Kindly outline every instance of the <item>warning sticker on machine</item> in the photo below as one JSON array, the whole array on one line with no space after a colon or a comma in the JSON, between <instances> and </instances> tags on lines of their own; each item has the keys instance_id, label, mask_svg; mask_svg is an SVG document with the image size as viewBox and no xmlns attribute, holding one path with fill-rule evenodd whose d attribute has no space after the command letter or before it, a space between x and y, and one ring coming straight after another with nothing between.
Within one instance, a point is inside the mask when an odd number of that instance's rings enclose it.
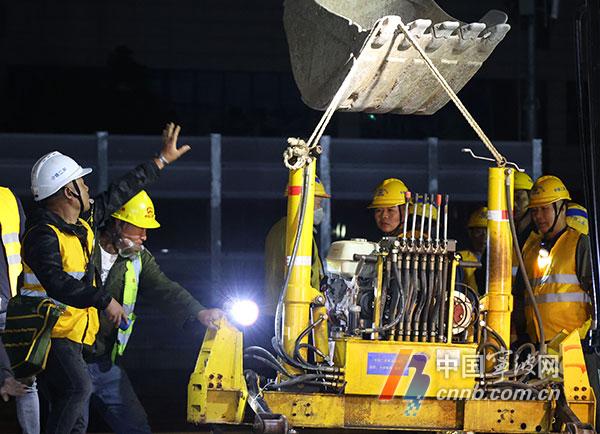
<instances>
[{"instance_id":1,"label":"warning sticker on machine","mask_svg":"<svg viewBox=\"0 0 600 434\"><path fill-rule=\"evenodd\" d=\"M367 369L367 375L389 375L398 357L398 353L392 353L368 352ZM402 376L408 375L409 373L408 367L407 365L403 371Z\"/></svg>"}]
</instances>

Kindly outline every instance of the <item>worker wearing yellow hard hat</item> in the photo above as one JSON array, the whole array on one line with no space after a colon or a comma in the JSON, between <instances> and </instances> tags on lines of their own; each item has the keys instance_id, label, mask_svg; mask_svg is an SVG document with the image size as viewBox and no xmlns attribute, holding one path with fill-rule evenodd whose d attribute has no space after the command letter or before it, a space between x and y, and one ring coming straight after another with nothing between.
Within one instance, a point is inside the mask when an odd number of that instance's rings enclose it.
<instances>
[{"instance_id":1,"label":"worker wearing yellow hard hat","mask_svg":"<svg viewBox=\"0 0 600 434\"><path fill-rule=\"evenodd\" d=\"M589 260L589 238L566 224L566 212L571 198L568 190L561 180L554 176L542 176L535 183L531 192L529 207L537 232L530 235L523 249L523 257L528 279L531 283L541 317L542 325L538 324L531 305L526 306L525 313L528 331L532 339L539 341L543 329L545 341L550 340L564 329L570 332L578 330L582 339L589 329L591 309L591 272Z\"/></svg>"},{"instance_id":2,"label":"worker wearing yellow hard hat","mask_svg":"<svg viewBox=\"0 0 600 434\"><path fill-rule=\"evenodd\" d=\"M571 202L570 202L567 209L566 214L566 222L568 226L576 230L585 235L589 235L588 216L587 209L581 205Z\"/></svg>"},{"instance_id":3,"label":"worker wearing yellow hard hat","mask_svg":"<svg viewBox=\"0 0 600 434\"><path fill-rule=\"evenodd\" d=\"M273 225L269 231L265 240L265 302L262 310L265 316L274 316L277 304L285 277L286 265L285 243L286 239L286 225L287 217L283 217ZM323 205L322 201L331 197L327 192L319 177L315 177L315 182L314 205L313 224L315 228L319 226L323 220L324 214ZM311 286L317 289L320 287L320 282L323 276L323 266L319 255L317 243L313 236L312 248L311 277ZM285 191L285 196L287 196L287 187Z\"/></svg>"},{"instance_id":4,"label":"worker wearing yellow hard hat","mask_svg":"<svg viewBox=\"0 0 600 434\"><path fill-rule=\"evenodd\" d=\"M487 238L487 215L488 211L487 207L480 207L470 214L467 224L467 228L470 242L470 249L466 250L462 250L458 252L461 256L463 261L470 262L482 262L485 250ZM484 282L485 270L472 267L463 267L464 274L462 283L469 286L476 292L481 294L485 291Z\"/></svg>"},{"instance_id":5,"label":"worker wearing yellow hard hat","mask_svg":"<svg viewBox=\"0 0 600 434\"><path fill-rule=\"evenodd\" d=\"M404 211L403 207L406 203L406 194L408 190L404 182L396 178L388 178L378 185L374 192L372 201L367 208L374 209L374 218L377 226L384 236L398 236L402 230L403 225Z\"/></svg>"},{"instance_id":6,"label":"worker wearing yellow hard hat","mask_svg":"<svg viewBox=\"0 0 600 434\"><path fill-rule=\"evenodd\" d=\"M167 277L161 270L154 257L144 246L148 230L157 229L160 225L156 217L154 204L146 192L142 190L111 215L112 219L103 228L99 236L100 254L96 255L95 262L103 288L122 304L127 315L127 323L116 329L104 316L100 316L100 325L93 353L86 356L87 367L92 381L92 404L115 432L151 433L146 414L135 393L125 371L118 361L124 353L136 322L135 307L139 297L151 302L163 312L168 312L178 327L188 326L194 321L211 328L224 315L220 309L206 309L184 288ZM168 331L175 333L175 329Z\"/></svg>"},{"instance_id":7,"label":"worker wearing yellow hard hat","mask_svg":"<svg viewBox=\"0 0 600 434\"><path fill-rule=\"evenodd\" d=\"M590 255L589 237L567 225L567 211L571 196L563 182L555 176L543 176L536 180L531 192L529 208L537 232L530 235L523 248L523 260L540 316L541 324L536 316L531 302L526 299L525 316L527 323L527 330L532 340L538 342L543 338L547 343L563 331L577 333L582 340L585 361L594 393L598 396L599 388L600 361L594 349L588 347L585 339L591 323L592 301L593 289ZM600 420L600 409L596 406L596 421Z\"/></svg>"}]
</instances>

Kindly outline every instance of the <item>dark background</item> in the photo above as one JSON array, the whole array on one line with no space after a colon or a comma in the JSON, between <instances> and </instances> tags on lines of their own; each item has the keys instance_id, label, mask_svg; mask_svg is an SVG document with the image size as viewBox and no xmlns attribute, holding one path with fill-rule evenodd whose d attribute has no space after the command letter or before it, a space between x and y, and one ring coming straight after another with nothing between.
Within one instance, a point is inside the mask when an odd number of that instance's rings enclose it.
<instances>
[{"instance_id":1,"label":"dark background","mask_svg":"<svg viewBox=\"0 0 600 434\"><path fill-rule=\"evenodd\" d=\"M181 123L185 135L205 135L216 132L231 136L307 136L321 115L303 105L292 77L282 19L283 7L281 0L110 0L92 2L76 0L22 0L0 2L0 132L86 134L107 130L112 134L157 134L157 147L148 153L159 150L158 135L164 123L171 120ZM440 7L466 23L475 21L491 8L507 11L512 29L476 75L459 94L492 140L528 140L532 138L525 119L527 104L534 103L536 125L532 136L543 140L543 173L559 175L581 203L581 176L576 113L573 23L574 2L559 1L558 18L551 17L552 1L534 0L535 8L535 101L527 101L528 22L533 16L525 14L527 2L512 0L439 0ZM156 307L144 306L145 318L138 325L125 363L156 430L191 428L185 424L186 386L202 336L174 330ZM209 201L158 198L155 203L163 229L152 233L148 245L170 276L184 284L207 305L216 300L204 276L197 276L191 254L208 250ZM476 137L451 103L431 117L338 113L326 133L336 137L413 139L434 136L444 139L472 140ZM223 203L224 252L230 248L260 255L266 230L285 212L282 200L229 200ZM342 220L355 230L348 235L376 238L364 203L356 201L332 202L332 224ZM241 265L236 269L241 287L260 288L255 267ZM454 218L465 218L479 203L459 203ZM227 239L228 228L244 226L245 238ZM453 235L463 242L466 238L461 224L454 226ZM2 405L0 423L13 417L8 406ZM106 429L97 421L92 421L91 430ZM27 210L32 207L29 197L22 197ZM357 155L357 162L369 156Z\"/></svg>"}]
</instances>

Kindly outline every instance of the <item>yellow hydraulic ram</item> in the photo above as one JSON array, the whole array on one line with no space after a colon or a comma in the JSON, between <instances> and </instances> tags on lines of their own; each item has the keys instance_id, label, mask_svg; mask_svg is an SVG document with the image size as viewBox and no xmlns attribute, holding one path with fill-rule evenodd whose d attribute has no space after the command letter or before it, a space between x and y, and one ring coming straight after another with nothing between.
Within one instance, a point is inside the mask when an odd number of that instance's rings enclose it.
<instances>
[{"instance_id":1,"label":"yellow hydraulic ram","mask_svg":"<svg viewBox=\"0 0 600 434\"><path fill-rule=\"evenodd\" d=\"M502 167L489 168L488 185L488 204L487 243L488 259L486 272L488 285L486 301L488 314L487 319L487 325L501 337L506 345L510 345L510 322L513 303L512 293L512 239L508 217L505 187L506 183L505 174L506 169ZM512 202L513 192L513 175L511 170L511 192L510 199Z\"/></svg>"},{"instance_id":2,"label":"yellow hydraulic ram","mask_svg":"<svg viewBox=\"0 0 600 434\"><path fill-rule=\"evenodd\" d=\"M288 265L292 270L285 294L283 312L283 347L287 354L293 357L296 339L310 324L311 304L324 305L324 298L317 288L311 288L312 253L313 237L313 221L316 160L312 160L304 169L291 170L289 175L286 238L286 257ZM326 320L314 329L315 344L323 353L327 354L327 335ZM306 206L302 225L300 229L300 239L294 263L290 262L296 237L302 204L302 198L306 194ZM308 190L304 191L304 170L308 172L309 181ZM325 309L315 308L312 314L319 313ZM306 351L302 350L301 354L306 358ZM306 337L303 342L307 341Z\"/></svg>"}]
</instances>

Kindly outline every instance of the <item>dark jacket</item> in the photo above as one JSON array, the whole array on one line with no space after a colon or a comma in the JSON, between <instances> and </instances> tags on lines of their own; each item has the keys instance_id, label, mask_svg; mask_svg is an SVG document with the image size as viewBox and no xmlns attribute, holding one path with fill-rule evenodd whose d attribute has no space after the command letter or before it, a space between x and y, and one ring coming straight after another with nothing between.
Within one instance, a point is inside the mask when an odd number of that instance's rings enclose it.
<instances>
[{"instance_id":1,"label":"dark jacket","mask_svg":"<svg viewBox=\"0 0 600 434\"><path fill-rule=\"evenodd\" d=\"M111 299L111 294L93 285L91 278L77 279L64 272L63 268L58 239L55 233L47 224L55 225L60 231L77 235L82 243L86 243L85 230L81 224L69 224L52 212L43 208L39 208L27 219L26 232L22 243L23 253L23 260L32 270L50 297L64 304L78 308L94 307L103 310L107 307ZM93 229L106 221L110 215L146 186L156 180L159 175L159 170L153 160L140 165L115 182L111 183L107 191L94 198L93 217L87 219L92 225Z\"/></svg>"},{"instance_id":2,"label":"dark jacket","mask_svg":"<svg viewBox=\"0 0 600 434\"><path fill-rule=\"evenodd\" d=\"M175 320L175 325L183 328L185 324L191 320L195 320L198 312L204 308L190 293L177 283L169 279L161 270L152 254L146 249L141 252L142 265L139 282L137 301L144 300L148 301ZM96 337L94 357L87 360L109 356L116 341L118 331L105 315L100 314L100 329ZM113 265L107 277L103 288L121 304L123 300L124 280L128 259L119 256ZM99 249L94 258L97 268L101 269Z\"/></svg>"}]
</instances>

